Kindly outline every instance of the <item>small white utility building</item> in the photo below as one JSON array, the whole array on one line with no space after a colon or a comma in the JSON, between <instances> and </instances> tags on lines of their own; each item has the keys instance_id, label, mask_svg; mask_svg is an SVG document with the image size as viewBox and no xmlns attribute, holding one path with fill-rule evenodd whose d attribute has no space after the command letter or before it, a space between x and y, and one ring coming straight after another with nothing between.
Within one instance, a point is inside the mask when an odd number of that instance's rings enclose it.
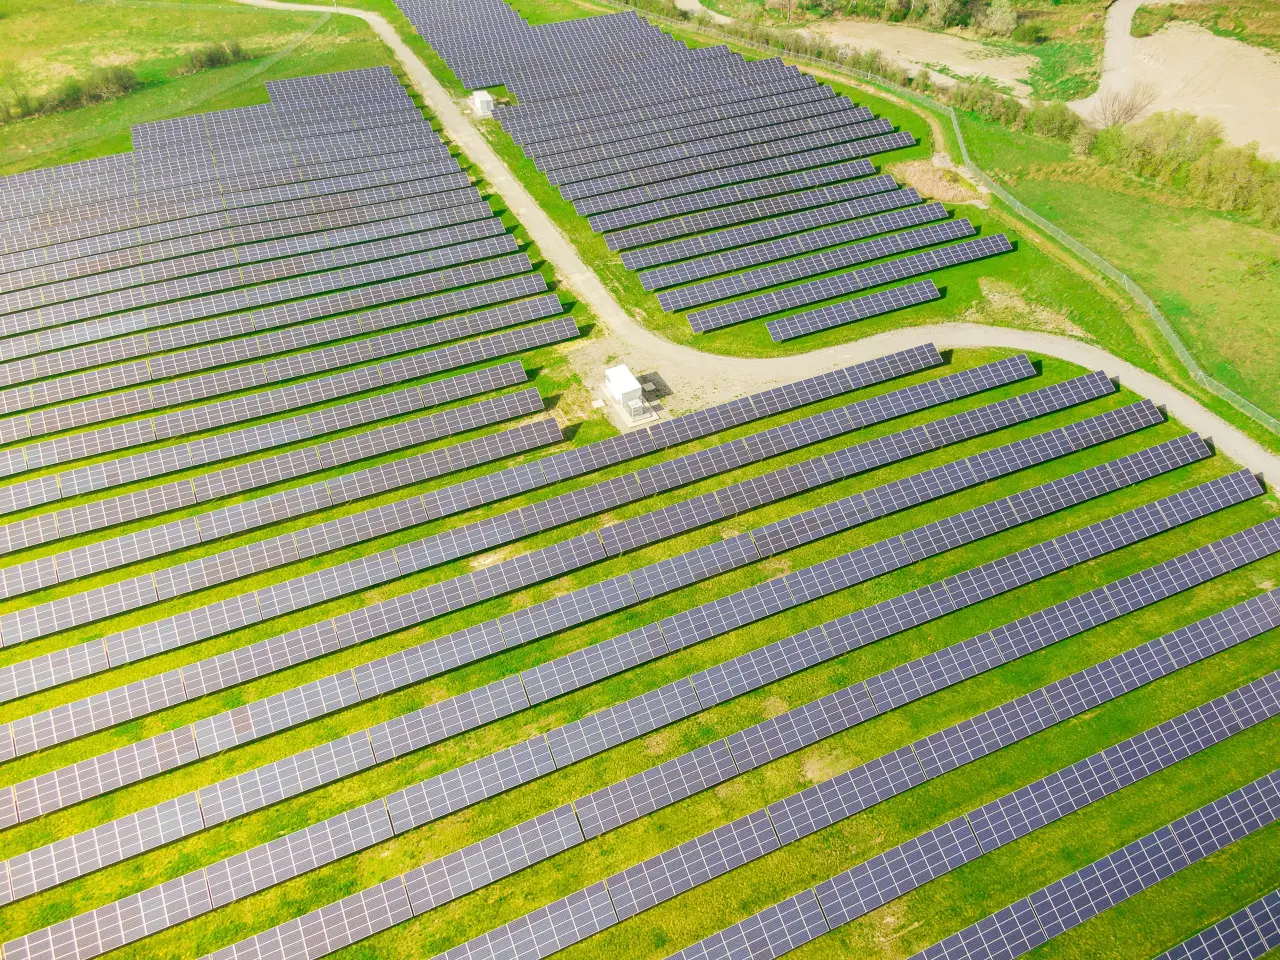
<instances>
[{"instance_id":1,"label":"small white utility building","mask_svg":"<svg viewBox=\"0 0 1280 960\"><path fill-rule=\"evenodd\" d=\"M605 390L608 397L631 422L648 419L654 412L644 398L642 386L630 371L626 365L619 365L605 370Z\"/></svg>"},{"instance_id":2,"label":"small white utility building","mask_svg":"<svg viewBox=\"0 0 1280 960\"><path fill-rule=\"evenodd\" d=\"M472 104L475 114L480 117L489 117L493 116L494 98L487 90L475 90L472 95Z\"/></svg>"}]
</instances>

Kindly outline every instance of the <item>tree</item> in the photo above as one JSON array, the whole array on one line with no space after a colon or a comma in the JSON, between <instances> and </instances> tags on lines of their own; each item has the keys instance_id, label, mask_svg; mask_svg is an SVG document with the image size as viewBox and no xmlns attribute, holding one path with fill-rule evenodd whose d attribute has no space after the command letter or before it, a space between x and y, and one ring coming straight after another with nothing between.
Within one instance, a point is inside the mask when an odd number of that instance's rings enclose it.
<instances>
[{"instance_id":1,"label":"tree","mask_svg":"<svg viewBox=\"0 0 1280 960\"><path fill-rule=\"evenodd\" d=\"M1135 119L1155 101L1159 93L1154 85L1144 82L1135 84L1126 91L1112 90L1104 90L1099 93L1097 102L1092 113L1093 120L1097 126L1103 129L1114 126L1127 124Z\"/></svg>"},{"instance_id":2,"label":"tree","mask_svg":"<svg viewBox=\"0 0 1280 960\"><path fill-rule=\"evenodd\" d=\"M1018 24L1017 14L1010 0L993 0L990 6L986 9L981 18L980 25L993 34L1006 37L1012 35Z\"/></svg>"},{"instance_id":3,"label":"tree","mask_svg":"<svg viewBox=\"0 0 1280 960\"><path fill-rule=\"evenodd\" d=\"M964 12L964 6L962 0L929 0L929 18L936 27L947 27L957 22Z\"/></svg>"}]
</instances>

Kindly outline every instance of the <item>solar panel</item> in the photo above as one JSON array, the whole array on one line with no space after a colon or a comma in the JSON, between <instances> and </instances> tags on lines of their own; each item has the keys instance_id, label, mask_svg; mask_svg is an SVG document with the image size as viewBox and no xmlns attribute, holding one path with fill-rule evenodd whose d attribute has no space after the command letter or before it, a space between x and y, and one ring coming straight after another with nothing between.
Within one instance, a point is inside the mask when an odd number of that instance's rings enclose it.
<instances>
[{"instance_id":1,"label":"solar panel","mask_svg":"<svg viewBox=\"0 0 1280 960\"><path fill-rule=\"evenodd\" d=\"M689 316L690 324L699 332L709 330L855 292L869 287L907 278L932 269L937 269L1012 250L1012 246L1002 233L960 243L815 281L781 289L693 312ZM823 329L812 321L792 321L792 327L799 328L797 324L814 329Z\"/></svg>"},{"instance_id":2,"label":"solar panel","mask_svg":"<svg viewBox=\"0 0 1280 960\"><path fill-rule=\"evenodd\" d=\"M1156 960L1191 960L1197 958L1232 960L1257 960L1280 943L1280 891L1275 891L1262 897L1163 953Z\"/></svg>"},{"instance_id":3,"label":"solar panel","mask_svg":"<svg viewBox=\"0 0 1280 960\"><path fill-rule=\"evenodd\" d=\"M672 312L773 286L779 283L819 274L843 267L926 246L971 236L976 232L968 220L962 218L918 230L897 234L778 264L659 294L659 299L665 310Z\"/></svg>"}]
</instances>

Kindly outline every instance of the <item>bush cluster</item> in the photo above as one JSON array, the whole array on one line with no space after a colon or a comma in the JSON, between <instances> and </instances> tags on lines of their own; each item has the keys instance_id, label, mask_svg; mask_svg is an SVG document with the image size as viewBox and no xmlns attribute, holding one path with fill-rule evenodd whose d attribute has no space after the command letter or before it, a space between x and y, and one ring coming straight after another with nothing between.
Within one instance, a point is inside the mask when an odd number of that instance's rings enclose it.
<instances>
[{"instance_id":1,"label":"bush cluster","mask_svg":"<svg viewBox=\"0 0 1280 960\"><path fill-rule=\"evenodd\" d=\"M1045 39L1043 29L1033 21L1021 23L1011 0L813 0L805 6L820 15L851 15L894 22L915 20L940 28L955 26L972 27L985 34L1012 38L1020 42L1039 43ZM633 7L677 19L691 19L691 15L667 0L622 0ZM755 28L767 32L768 26ZM729 25L717 27L724 30ZM745 25L735 24L738 29Z\"/></svg>"},{"instance_id":2,"label":"bush cluster","mask_svg":"<svg viewBox=\"0 0 1280 960\"><path fill-rule=\"evenodd\" d=\"M1280 227L1280 163L1259 158L1256 142L1239 148L1224 143L1221 126L1216 120L1176 111L1153 114L1140 122L1125 126L1116 125L1095 133L1086 143L1078 143L1100 162L1156 182L1188 196L1210 209L1255 214L1266 227Z\"/></svg>"},{"instance_id":3,"label":"bush cluster","mask_svg":"<svg viewBox=\"0 0 1280 960\"><path fill-rule=\"evenodd\" d=\"M251 59L250 55L242 48L238 40L234 38L221 43L211 44L192 51L188 56L188 64L179 72L189 74L238 63Z\"/></svg>"},{"instance_id":4,"label":"bush cluster","mask_svg":"<svg viewBox=\"0 0 1280 960\"><path fill-rule=\"evenodd\" d=\"M65 79L53 89L42 95L30 94L13 75L7 81L7 96L0 108L0 122L11 119L54 113L115 99L135 90L142 84L134 71L121 65L94 70L84 77L73 76Z\"/></svg>"},{"instance_id":5,"label":"bush cluster","mask_svg":"<svg viewBox=\"0 0 1280 960\"><path fill-rule=\"evenodd\" d=\"M1082 127L1084 122L1062 102L1035 102L1029 106L1016 99L988 87L967 83L960 83L947 90L939 91L941 98L955 108L974 113L986 120L1051 139L1071 143Z\"/></svg>"}]
</instances>

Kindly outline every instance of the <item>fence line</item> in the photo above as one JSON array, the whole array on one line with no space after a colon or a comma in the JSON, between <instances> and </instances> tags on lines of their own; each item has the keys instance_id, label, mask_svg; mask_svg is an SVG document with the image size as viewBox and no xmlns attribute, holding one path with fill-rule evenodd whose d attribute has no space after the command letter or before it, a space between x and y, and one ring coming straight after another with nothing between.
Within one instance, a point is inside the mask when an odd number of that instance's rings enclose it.
<instances>
[{"instance_id":1,"label":"fence line","mask_svg":"<svg viewBox=\"0 0 1280 960\"><path fill-rule=\"evenodd\" d=\"M1119 285L1145 310L1193 380L1274 434L1280 436L1280 421L1211 376L1200 366L1154 301L1133 279L1060 228L1024 204L986 174L972 159L956 113L953 108L881 76L831 61L790 52L783 47L755 42L695 21L679 20L647 11L618 0L597 0L615 8L631 10L649 19L766 53L772 53L891 89L893 93L926 108L944 114L950 118L965 168L988 190L1015 212L1058 241Z\"/></svg>"}]
</instances>

